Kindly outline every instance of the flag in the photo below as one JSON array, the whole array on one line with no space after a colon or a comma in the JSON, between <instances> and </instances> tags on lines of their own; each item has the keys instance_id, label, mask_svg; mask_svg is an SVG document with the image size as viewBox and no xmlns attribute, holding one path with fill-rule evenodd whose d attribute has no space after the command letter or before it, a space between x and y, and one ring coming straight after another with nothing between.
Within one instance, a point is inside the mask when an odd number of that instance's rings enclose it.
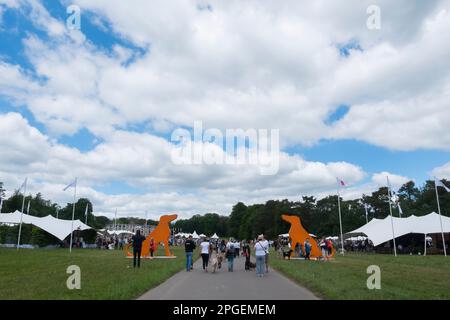
<instances>
[{"instance_id":1,"label":"flag","mask_svg":"<svg viewBox=\"0 0 450 320\"><path fill-rule=\"evenodd\" d=\"M1 214L3 204L3 200L0 196L0 212Z\"/></svg>"},{"instance_id":2,"label":"flag","mask_svg":"<svg viewBox=\"0 0 450 320\"><path fill-rule=\"evenodd\" d=\"M85 224L87 224L87 219L88 211L89 203L87 203L85 211Z\"/></svg>"},{"instance_id":3,"label":"flag","mask_svg":"<svg viewBox=\"0 0 450 320\"><path fill-rule=\"evenodd\" d=\"M392 197L392 190L390 182L389 177L387 177L388 192L390 196L391 199Z\"/></svg>"},{"instance_id":4,"label":"flag","mask_svg":"<svg viewBox=\"0 0 450 320\"><path fill-rule=\"evenodd\" d=\"M27 214L31 213L30 212L30 201L31 203L30 199L28 202L27 209Z\"/></svg>"},{"instance_id":5,"label":"flag","mask_svg":"<svg viewBox=\"0 0 450 320\"><path fill-rule=\"evenodd\" d=\"M65 191L69 188L72 187L76 187L77 182L77 178L75 178L75 180L64 188L63 191Z\"/></svg>"},{"instance_id":6,"label":"flag","mask_svg":"<svg viewBox=\"0 0 450 320\"><path fill-rule=\"evenodd\" d=\"M435 184L436 188L438 187L442 187L448 192L450 192L450 188L449 188L441 181L435 178Z\"/></svg>"},{"instance_id":7,"label":"flag","mask_svg":"<svg viewBox=\"0 0 450 320\"><path fill-rule=\"evenodd\" d=\"M403 212L399 202L398 202L397 206L398 204L399 214L402 215L403 215Z\"/></svg>"},{"instance_id":8,"label":"flag","mask_svg":"<svg viewBox=\"0 0 450 320\"><path fill-rule=\"evenodd\" d=\"M365 212L367 218L368 216L368 205L366 204L364 204Z\"/></svg>"},{"instance_id":9,"label":"flag","mask_svg":"<svg viewBox=\"0 0 450 320\"><path fill-rule=\"evenodd\" d=\"M337 181L339 186L344 187L346 186L345 182L342 180L338 178L336 178Z\"/></svg>"},{"instance_id":10,"label":"flag","mask_svg":"<svg viewBox=\"0 0 450 320\"><path fill-rule=\"evenodd\" d=\"M24 182L23 182L18 191L19 192L24 188L26 187L27 183L27 178L25 178Z\"/></svg>"}]
</instances>

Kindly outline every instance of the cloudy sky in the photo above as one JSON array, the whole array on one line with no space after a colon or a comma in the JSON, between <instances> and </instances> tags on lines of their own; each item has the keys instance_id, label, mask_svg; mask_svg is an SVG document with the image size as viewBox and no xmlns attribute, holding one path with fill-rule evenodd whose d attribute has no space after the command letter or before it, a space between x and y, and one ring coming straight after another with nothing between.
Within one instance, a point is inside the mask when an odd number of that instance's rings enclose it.
<instances>
[{"instance_id":1,"label":"cloudy sky","mask_svg":"<svg viewBox=\"0 0 450 320\"><path fill-rule=\"evenodd\" d=\"M348 185L343 192L345 198L354 198L385 185L388 174L395 188L411 178L419 184L434 176L450 179L450 0L369 0L326 1L196 0L151 1L147 0L0 0L0 178L9 194L20 186L25 177L29 177L29 190L64 205L71 200L72 194L62 188L78 176L78 195L92 200L96 214L112 216L116 207L120 216L144 216L147 209L150 218L172 211L185 218L195 213L216 212L228 215L232 205L239 201L251 204L273 199L298 199L302 195L323 196L336 193L336 177L342 178ZM170 154L177 145L169 139L176 128L191 130L195 121L202 121L204 129L278 129L280 138L279 171L274 175L264 175L252 164L230 165L175 165ZM67 7L74 4L80 8L81 25L79 30L67 27ZM380 8L380 29L369 28L367 22L374 12L366 10L372 4Z\"/></svg>"}]
</instances>

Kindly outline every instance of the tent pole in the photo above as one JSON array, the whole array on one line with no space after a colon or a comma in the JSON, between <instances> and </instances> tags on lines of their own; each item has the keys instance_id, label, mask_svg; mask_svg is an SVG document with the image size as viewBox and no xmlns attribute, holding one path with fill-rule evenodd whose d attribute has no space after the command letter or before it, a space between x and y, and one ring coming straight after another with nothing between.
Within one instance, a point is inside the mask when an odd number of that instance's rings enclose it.
<instances>
[{"instance_id":1,"label":"tent pole","mask_svg":"<svg viewBox=\"0 0 450 320\"><path fill-rule=\"evenodd\" d=\"M340 229L341 241L341 245L342 255L345 255L344 250L344 242L343 237L342 222L341 213L340 198L339 183L338 185L338 190L337 188L338 196L338 209L339 215Z\"/></svg>"},{"instance_id":2,"label":"tent pole","mask_svg":"<svg viewBox=\"0 0 450 320\"><path fill-rule=\"evenodd\" d=\"M26 177L24 188L23 200L22 203L21 216L19 228L18 239L17 246L17 250L19 250L21 234L22 223L23 219L23 215L25 200L27 185L27 179Z\"/></svg>"},{"instance_id":3,"label":"tent pole","mask_svg":"<svg viewBox=\"0 0 450 320\"><path fill-rule=\"evenodd\" d=\"M70 253L72 252L73 234L73 225L75 209L76 194L77 182L77 178L75 178L74 194L73 205L72 219L71 226L71 230L70 247Z\"/></svg>"},{"instance_id":4,"label":"tent pole","mask_svg":"<svg viewBox=\"0 0 450 320\"><path fill-rule=\"evenodd\" d=\"M444 235L442 221L441 215L441 211L440 207L438 191L437 192L436 177L435 179L435 189L437 202L438 208L439 217L440 221L440 226L441 230L442 240L443 245L444 255L447 256L446 249L446 247Z\"/></svg>"},{"instance_id":5,"label":"tent pole","mask_svg":"<svg viewBox=\"0 0 450 320\"><path fill-rule=\"evenodd\" d=\"M424 256L426 256L427 242L427 234L424 235L424 242L425 240L424 244L425 242L424 247Z\"/></svg>"},{"instance_id":6,"label":"tent pole","mask_svg":"<svg viewBox=\"0 0 450 320\"><path fill-rule=\"evenodd\" d=\"M391 194L389 178L387 176L388 190L389 206L391 219L391 223L393 239L394 253L395 256L397 256L396 245L395 236L393 220L392 210L391 201Z\"/></svg>"}]
</instances>

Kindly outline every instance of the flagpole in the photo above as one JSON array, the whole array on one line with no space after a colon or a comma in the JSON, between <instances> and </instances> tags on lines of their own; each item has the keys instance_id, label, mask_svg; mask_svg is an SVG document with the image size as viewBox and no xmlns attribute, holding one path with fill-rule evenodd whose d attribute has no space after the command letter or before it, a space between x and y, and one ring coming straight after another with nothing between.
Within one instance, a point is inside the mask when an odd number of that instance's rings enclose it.
<instances>
[{"instance_id":1,"label":"flagpole","mask_svg":"<svg viewBox=\"0 0 450 320\"><path fill-rule=\"evenodd\" d=\"M340 227L341 241L341 245L342 255L344 255L344 243L343 238L342 221L341 215L340 198L340 183L338 180L338 186L337 190L338 194L338 207L339 217Z\"/></svg>"},{"instance_id":2,"label":"flagpole","mask_svg":"<svg viewBox=\"0 0 450 320\"><path fill-rule=\"evenodd\" d=\"M424 237L425 242L424 249L424 256L426 256L427 241L427 234L425 234Z\"/></svg>"},{"instance_id":3,"label":"flagpole","mask_svg":"<svg viewBox=\"0 0 450 320\"><path fill-rule=\"evenodd\" d=\"M364 205L365 209L366 223L367 225L368 223L368 211L367 204Z\"/></svg>"},{"instance_id":4,"label":"flagpole","mask_svg":"<svg viewBox=\"0 0 450 320\"><path fill-rule=\"evenodd\" d=\"M70 253L72 252L73 234L73 225L75 210L76 193L77 183L77 178L75 178L74 192L73 207L72 217L71 228L70 246Z\"/></svg>"},{"instance_id":5,"label":"flagpole","mask_svg":"<svg viewBox=\"0 0 450 320\"><path fill-rule=\"evenodd\" d=\"M391 190L389 179L387 175L388 191L389 205L391 220L392 233L393 237L394 255L397 256L396 245L394 229L393 218L392 212L391 199Z\"/></svg>"},{"instance_id":6,"label":"flagpole","mask_svg":"<svg viewBox=\"0 0 450 320\"><path fill-rule=\"evenodd\" d=\"M436 176L435 178L435 189L437 202L438 208L439 217L440 221L440 225L442 238L444 253L445 256L447 256L446 249L446 247L444 235L442 222L441 213L440 205L439 201L439 197L437 189L436 180Z\"/></svg>"},{"instance_id":7,"label":"flagpole","mask_svg":"<svg viewBox=\"0 0 450 320\"><path fill-rule=\"evenodd\" d=\"M115 219L114 228L116 232L117 230L117 209L116 207L115 214Z\"/></svg>"},{"instance_id":8,"label":"flagpole","mask_svg":"<svg viewBox=\"0 0 450 320\"><path fill-rule=\"evenodd\" d=\"M22 205L21 216L19 230L17 246L17 250L19 250L21 234L22 223L23 219L23 215L25 200L27 185L27 179L26 177L24 184L24 191Z\"/></svg>"}]
</instances>

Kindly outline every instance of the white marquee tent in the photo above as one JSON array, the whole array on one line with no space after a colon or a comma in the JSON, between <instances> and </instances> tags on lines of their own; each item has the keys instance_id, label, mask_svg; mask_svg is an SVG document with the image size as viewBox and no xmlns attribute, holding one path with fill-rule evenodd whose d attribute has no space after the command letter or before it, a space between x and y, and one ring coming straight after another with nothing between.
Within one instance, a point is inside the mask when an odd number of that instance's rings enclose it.
<instances>
[{"instance_id":1,"label":"white marquee tent","mask_svg":"<svg viewBox=\"0 0 450 320\"><path fill-rule=\"evenodd\" d=\"M62 241L69 235L71 234L72 226L72 221L70 220L57 219L50 215L43 217L37 217L26 214L23 214L22 223L27 224L32 224L40 228L53 235ZM11 224L20 224L21 218L21 212L17 211L11 213L4 213L0 214L0 223ZM83 230L90 229L92 228L83 223L78 219L73 221L73 230Z\"/></svg>"},{"instance_id":2,"label":"white marquee tent","mask_svg":"<svg viewBox=\"0 0 450 320\"><path fill-rule=\"evenodd\" d=\"M393 217L394 233L396 238L411 233L428 234L441 233L440 221L438 213L433 212L424 216L412 216L404 218ZM347 233L347 235L356 234L365 234L372 242L376 246L393 239L391 223L391 217L389 216L383 219L373 219L365 225L357 229ZM450 233L450 218L442 215L442 225L444 233Z\"/></svg>"},{"instance_id":3,"label":"white marquee tent","mask_svg":"<svg viewBox=\"0 0 450 320\"><path fill-rule=\"evenodd\" d=\"M126 230L107 230L107 233L111 235L116 234L114 235L127 234L134 234L133 232Z\"/></svg>"},{"instance_id":4,"label":"white marquee tent","mask_svg":"<svg viewBox=\"0 0 450 320\"><path fill-rule=\"evenodd\" d=\"M213 236L211 236L211 239L219 239L218 235L217 235L215 232Z\"/></svg>"}]
</instances>

